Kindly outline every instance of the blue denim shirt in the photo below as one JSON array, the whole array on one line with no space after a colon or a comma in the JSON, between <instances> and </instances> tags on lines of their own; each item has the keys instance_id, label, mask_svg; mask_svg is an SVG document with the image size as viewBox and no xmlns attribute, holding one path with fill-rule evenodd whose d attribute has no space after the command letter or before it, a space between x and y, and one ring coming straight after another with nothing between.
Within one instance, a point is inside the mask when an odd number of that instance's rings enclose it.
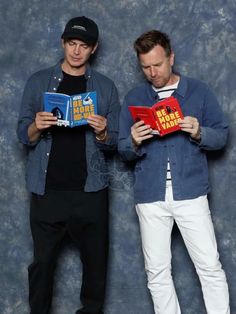
<instances>
[{"instance_id":1,"label":"blue denim shirt","mask_svg":"<svg viewBox=\"0 0 236 314\"><path fill-rule=\"evenodd\" d=\"M217 150L222 148L226 144L228 129L228 125L221 109L214 95L204 83L194 79L181 76L178 87L173 96L177 98L181 106L184 116L192 116L197 118L201 127L201 140L199 143L191 139L188 133L182 131L178 131L163 137L156 136L149 140L144 141L137 150L132 143L130 127L134 124L127 106L131 105L135 106L142 105L151 106L157 102L157 96L150 84L146 82L130 91L126 96L120 114L120 120L118 146L118 150L125 161L135 161L135 169L134 167L135 179L134 194L136 203L146 203L165 200L165 195L167 163L169 157L171 171L174 199L179 200L192 199L209 193L208 168L206 154L206 150Z\"/></svg>"},{"instance_id":2,"label":"blue denim shirt","mask_svg":"<svg viewBox=\"0 0 236 314\"><path fill-rule=\"evenodd\" d=\"M28 136L28 127L34 121L36 113L43 110L43 93L47 91L52 92L56 92L59 84L63 77L60 61L54 66L36 73L31 76L26 84L22 99L21 109L19 116L17 132L20 141L28 147L28 156L26 170L26 183L27 189L31 192L41 195L45 194L45 186L48 162L50 154L52 139L50 131L44 131L37 142L31 143ZM88 66L85 74L87 81L87 91L91 91L95 90L97 92L98 114L107 117L107 123L108 137L105 143L97 141L92 128L86 131L86 149L87 171L87 177L85 187L85 192L91 192L100 190L108 186L108 173L104 153L104 151L116 149L117 144L119 112L120 107L117 90L114 84L110 79L99 73L93 70Z\"/></svg>"}]
</instances>

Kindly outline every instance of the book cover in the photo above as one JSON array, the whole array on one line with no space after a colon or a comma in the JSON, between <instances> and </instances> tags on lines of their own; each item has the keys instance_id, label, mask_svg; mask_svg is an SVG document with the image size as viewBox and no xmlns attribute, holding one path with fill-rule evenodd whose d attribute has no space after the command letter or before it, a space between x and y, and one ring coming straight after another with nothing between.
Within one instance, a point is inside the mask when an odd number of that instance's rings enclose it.
<instances>
[{"instance_id":1,"label":"book cover","mask_svg":"<svg viewBox=\"0 0 236 314\"><path fill-rule=\"evenodd\" d=\"M155 103L152 107L138 106L128 106L133 119L136 122L142 119L146 125L147 123L153 130L152 134L157 134L161 136L174 132L180 129L178 122L184 117L180 106L177 99L172 96Z\"/></svg>"},{"instance_id":2,"label":"book cover","mask_svg":"<svg viewBox=\"0 0 236 314\"><path fill-rule=\"evenodd\" d=\"M58 126L66 126L73 127L88 124L87 119L89 115L97 114L97 96L95 91L90 91L92 92L83 93L75 95L70 96L65 94L60 93L46 92L44 94L44 111L51 112L58 118L57 123Z\"/></svg>"}]
</instances>

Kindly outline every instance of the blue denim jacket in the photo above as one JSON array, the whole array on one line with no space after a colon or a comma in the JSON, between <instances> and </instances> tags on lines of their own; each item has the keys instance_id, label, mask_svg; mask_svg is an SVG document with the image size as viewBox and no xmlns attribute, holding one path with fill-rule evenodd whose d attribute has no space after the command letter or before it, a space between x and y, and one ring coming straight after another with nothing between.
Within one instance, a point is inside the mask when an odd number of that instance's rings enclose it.
<instances>
[{"instance_id":1,"label":"blue denim jacket","mask_svg":"<svg viewBox=\"0 0 236 314\"><path fill-rule=\"evenodd\" d=\"M28 157L26 171L26 184L29 191L40 195L44 195L48 162L50 154L52 138L49 130L42 133L40 139L34 143L30 142L28 136L28 127L34 121L36 113L43 110L43 93L47 91L55 92L63 76L61 68L61 61L54 66L36 73L31 76L27 83L23 94L21 108L19 116L17 132L20 141L28 147ZM115 149L117 145L119 112L120 107L117 90L114 84L111 80L99 73L93 70L88 66L86 71L87 87L87 91L95 90L97 92L98 114L107 117L108 138L105 143L100 142L96 140L95 135L92 128L86 131L86 149L87 171L87 178L84 191L89 192L97 191L108 186L108 175L104 153L104 151Z\"/></svg>"},{"instance_id":2,"label":"blue denim jacket","mask_svg":"<svg viewBox=\"0 0 236 314\"><path fill-rule=\"evenodd\" d=\"M228 129L228 125L221 109L215 97L206 85L202 82L194 79L181 76L178 87L173 96L177 98L181 106L184 116L193 116L197 118L201 127L201 140L199 143L191 139L189 135L181 130L163 137L155 137L142 143L142 145L136 150L133 145L130 133L130 128L134 124L127 106L131 105L136 106L141 105L152 106L158 99L156 94L149 83L146 82L130 91L126 96L120 114L120 129L118 143L118 150L124 160L129 161L135 161L135 182L134 191L136 203L146 203L165 200L165 195L167 164L168 157L170 161L174 199L179 200L190 199L205 195L209 192L208 171L207 159L205 154L207 150L217 150L222 148L226 144Z\"/></svg>"}]
</instances>

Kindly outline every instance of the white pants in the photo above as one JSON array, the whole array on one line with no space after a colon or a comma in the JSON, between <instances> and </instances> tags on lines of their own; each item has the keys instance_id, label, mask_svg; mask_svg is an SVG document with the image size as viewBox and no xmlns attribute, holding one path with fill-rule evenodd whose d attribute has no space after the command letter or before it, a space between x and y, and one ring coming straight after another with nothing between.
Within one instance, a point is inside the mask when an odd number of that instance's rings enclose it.
<instances>
[{"instance_id":1,"label":"white pants","mask_svg":"<svg viewBox=\"0 0 236 314\"><path fill-rule=\"evenodd\" d=\"M209 209L207 197L203 196L191 200L177 201L173 201L172 186L168 185L166 189L166 198L165 202L160 202L141 204L136 204L136 209L139 219L143 251L148 282L148 287L151 293L154 305L155 314L177 314L181 313L172 278L171 271L171 233L174 221L176 222L180 231L190 256L194 264L201 283L204 300L208 314L230 314L228 286L225 275L220 262L213 226Z\"/></svg>"}]
</instances>

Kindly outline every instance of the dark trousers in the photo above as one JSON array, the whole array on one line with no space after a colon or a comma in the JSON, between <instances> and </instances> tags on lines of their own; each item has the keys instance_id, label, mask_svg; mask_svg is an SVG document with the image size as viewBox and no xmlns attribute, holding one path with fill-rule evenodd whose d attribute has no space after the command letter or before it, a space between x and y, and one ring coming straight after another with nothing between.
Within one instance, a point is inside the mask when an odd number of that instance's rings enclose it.
<instances>
[{"instance_id":1,"label":"dark trousers","mask_svg":"<svg viewBox=\"0 0 236 314\"><path fill-rule=\"evenodd\" d=\"M105 295L106 276L108 252L108 192L105 188L104 190L91 193L87 193L83 191L49 191L43 196L33 194L31 200L30 217L31 229L34 247L34 261L29 267L29 301L31 310L31 314L49 314L53 291L53 281L55 268L58 255L65 235L68 234L79 250L82 264L82 283L80 297L82 308L75 313L81 313L102 314Z\"/></svg>"}]
</instances>

